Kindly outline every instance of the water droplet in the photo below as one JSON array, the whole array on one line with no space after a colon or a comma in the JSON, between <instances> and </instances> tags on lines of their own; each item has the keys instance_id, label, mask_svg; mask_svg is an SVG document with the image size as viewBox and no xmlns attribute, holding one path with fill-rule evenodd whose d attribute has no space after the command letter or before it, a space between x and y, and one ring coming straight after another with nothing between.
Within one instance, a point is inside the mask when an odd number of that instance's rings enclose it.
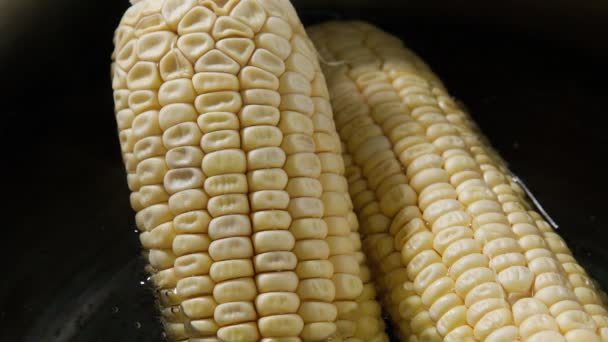
<instances>
[{"instance_id":1,"label":"water droplet","mask_svg":"<svg viewBox=\"0 0 608 342\"><path fill-rule=\"evenodd\" d=\"M144 281L140 281L140 285L145 285L145 282Z\"/></svg>"},{"instance_id":2,"label":"water droplet","mask_svg":"<svg viewBox=\"0 0 608 342\"><path fill-rule=\"evenodd\" d=\"M114 306L112 309L112 313L115 314L119 312L119 308L118 306Z\"/></svg>"},{"instance_id":3,"label":"water droplet","mask_svg":"<svg viewBox=\"0 0 608 342\"><path fill-rule=\"evenodd\" d=\"M140 325L142 324L138 321L135 322L135 327L136 329L140 329L142 325Z\"/></svg>"}]
</instances>

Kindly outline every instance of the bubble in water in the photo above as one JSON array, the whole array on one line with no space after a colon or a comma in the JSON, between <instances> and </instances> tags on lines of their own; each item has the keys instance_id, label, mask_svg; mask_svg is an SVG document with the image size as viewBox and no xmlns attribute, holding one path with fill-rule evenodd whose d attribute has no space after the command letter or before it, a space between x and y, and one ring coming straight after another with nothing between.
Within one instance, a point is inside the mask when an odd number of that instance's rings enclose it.
<instances>
[{"instance_id":1,"label":"bubble in water","mask_svg":"<svg viewBox=\"0 0 608 342\"><path fill-rule=\"evenodd\" d=\"M138 321L135 322L135 327L136 329L140 329L142 325L140 325L142 324Z\"/></svg>"},{"instance_id":2,"label":"bubble in water","mask_svg":"<svg viewBox=\"0 0 608 342\"><path fill-rule=\"evenodd\" d=\"M115 314L119 312L119 308L118 306L114 306L112 309L112 313Z\"/></svg>"},{"instance_id":3,"label":"bubble in water","mask_svg":"<svg viewBox=\"0 0 608 342\"><path fill-rule=\"evenodd\" d=\"M140 281L140 285L145 285L145 282L144 281Z\"/></svg>"}]
</instances>

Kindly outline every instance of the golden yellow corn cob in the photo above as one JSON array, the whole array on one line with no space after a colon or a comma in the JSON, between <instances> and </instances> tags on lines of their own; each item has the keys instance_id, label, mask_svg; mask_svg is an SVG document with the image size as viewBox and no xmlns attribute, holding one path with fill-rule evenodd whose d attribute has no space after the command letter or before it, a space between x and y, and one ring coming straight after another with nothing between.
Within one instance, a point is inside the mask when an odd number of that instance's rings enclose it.
<instances>
[{"instance_id":1,"label":"golden yellow corn cob","mask_svg":"<svg viewBox=\"0 0 608 342\"><path fill-rule=\"evenodd\" d=\"M346 147L345 165L352 201L360 220L364 246L377 272L381 298L399 329L403 340L418 341L608 341L608 316L600 292L586 273L576 262L564 242L538 214L530 209L500 158L486 145L469 118L447 94L444 86L423 62L397 39L368 24L357 22L332 22L310 28L309 33L322 57L337 128Z\"/></svg>"},{"instance_id":2,"label":"golden yellow corn cob","mask_svg":"<svg viewBox=\"0 0 608 342\"><path fill-rule=\"evenodd\" d=\"M386 341L373 289L361 255L357 221L347 191L340 141L334 125L326 86L314 50L289 0L142 0L128 9L115 33L112 72L116 116L131 198L142 245L146 250L154 284L159 290L159 304L169 340L212 341Z\"/></svg>"}]
</instances>

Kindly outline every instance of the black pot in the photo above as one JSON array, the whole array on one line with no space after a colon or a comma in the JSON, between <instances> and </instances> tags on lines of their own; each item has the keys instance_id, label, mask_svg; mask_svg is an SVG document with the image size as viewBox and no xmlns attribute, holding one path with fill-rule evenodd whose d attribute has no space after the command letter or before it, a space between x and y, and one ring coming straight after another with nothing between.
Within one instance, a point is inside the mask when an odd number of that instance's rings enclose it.
<instances>
[{"instance_id":1,"label":"black pot","mask_svg":"<svg viewBox=\"0 0 608 342\"><path fill-rule=\"evenodd\" d=\"M109 68L113 31L128 4L126 0L104 1L59 0L51 2L24 0L5 5L0 23L0 57L2 112L0 116L1 178L4 191L1 259L5 264L0 281L0 341L159 341L163 339L140 255L114 121ZM607 210L608 181L604 164L608 148L608 126L606 73L608 4L602 1L541 1L444 3L440 1L351 1L303 0L295 2L305 25L329 19L366 19L403 38L407 45L419 53L442 78L453 95L466 104L486 134L559 225L559 231L584 267L607 289L608 285Z\"/></svg>"}]
</instances>

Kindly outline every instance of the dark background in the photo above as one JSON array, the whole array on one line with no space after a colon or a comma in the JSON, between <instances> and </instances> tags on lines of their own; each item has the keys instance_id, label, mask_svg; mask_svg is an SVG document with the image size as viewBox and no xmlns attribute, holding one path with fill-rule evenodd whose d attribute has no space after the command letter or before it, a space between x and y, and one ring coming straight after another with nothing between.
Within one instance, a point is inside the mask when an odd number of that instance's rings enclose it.
<instances>
[{"instance_id":1,"label":"dark background","mask_svg":"<svg viewBox=\"0 0 608 342\"><path fill-rule=\"evenodd\" d=\"M113 31L128 1L25 0L0 2L0 96L3 108L0 112L0 178L5 196L0 207L2 223L0 256L3 266L0 276L0 341L160 341L161 333L154 315L153 303L142 268L114 121L109 68ZM552 1L514 1L506 3L474 1L309 1L295 1L305 24L336 17L366 19L402 37L408 45L420 54L443 79L454 96L463 101L514 171L523 178L560 226L560 231L589 272L608 288L606 237L608 181L604 166L608 148L607 39L608 5L603 1Z\"/></svg>"}]
</instances>

